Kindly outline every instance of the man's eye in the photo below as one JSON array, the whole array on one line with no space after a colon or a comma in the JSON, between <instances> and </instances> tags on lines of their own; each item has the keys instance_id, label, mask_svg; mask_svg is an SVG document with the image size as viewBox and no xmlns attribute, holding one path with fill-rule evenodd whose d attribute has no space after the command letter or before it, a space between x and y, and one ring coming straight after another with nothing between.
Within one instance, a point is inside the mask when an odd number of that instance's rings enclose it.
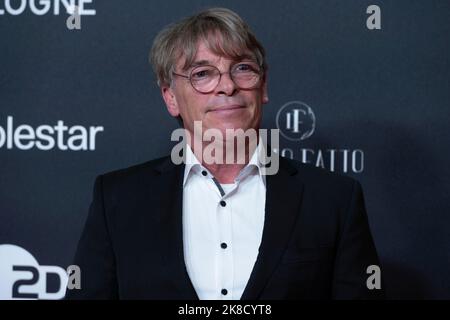
<instances>
[{"instance_id":1,"label":"man's eye","mask_svg":"<svg viewBox=\"0 0 450 320\"><path fill-rule=\"evenodd\" d=\"M252 64L246 63L243 63L236 65L234 69L237 72L257 72L257 67Z\"/></svg>"},{"instance_id":2,"label":"man's eye","mask_svg":"<svg viewBox=\"0 0 450 320\"><path fill-rule=\"evenodd\" d=\"M192 78L195 80L205 79L211 75L211 70L205 69L206 70L201 70L193 72L192 74Z\"/></svg>"}]
</instances>

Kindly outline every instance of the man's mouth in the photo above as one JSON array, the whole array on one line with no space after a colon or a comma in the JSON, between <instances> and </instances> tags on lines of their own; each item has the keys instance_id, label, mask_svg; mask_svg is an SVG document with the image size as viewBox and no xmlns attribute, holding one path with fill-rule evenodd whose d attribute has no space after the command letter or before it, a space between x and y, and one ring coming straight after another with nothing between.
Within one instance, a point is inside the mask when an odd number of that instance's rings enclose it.
<instances>
[{"instance_id":1,"label":"man's mouth","mask_svg":"<svg viewBox=\"0 0 450 320\"><path fill-rule=\"evenodd\" d=\"M209 110L211 112L226 112L245 108L244 106L240 105L225 105L217 107L216 107Z\"/></svg>"}]
</instances>

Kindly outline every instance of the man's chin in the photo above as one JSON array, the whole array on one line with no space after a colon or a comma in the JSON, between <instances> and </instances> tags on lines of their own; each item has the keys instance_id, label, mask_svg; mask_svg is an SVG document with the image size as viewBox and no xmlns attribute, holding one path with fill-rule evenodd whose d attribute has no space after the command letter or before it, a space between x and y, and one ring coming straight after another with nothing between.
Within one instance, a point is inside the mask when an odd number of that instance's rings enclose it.
<instances>
[{"instance_id":1,"label":"man's chin","mask_svg":"<svg viewBox=\"0 0 450 320\"><path fill-rule=\"evenodd\" d=\"M203 138L206 133L209 136L208 141L212 140L211 136L219 138L217 135L221 135L224 141L228 135L235 135L241 132L245 134L250 134L257 133L257 127L255 124L246 122L238 121L211 121L209 118L208 121L196 121L194 126L194 134L198 137L200 133Z\"/></svg>"},{"instance_id":2,"label":"man's chin","mask_svg":"<svg viewBox=\"0 0 450 320\"><path fill-rule=\"evenodd\" d=\"M221 122L223 123L218 123L214 125L205 126L203 130L205 131L208 129L212 129L220 131L224 137L227 133L227 130L232 132L241 131L247 132L247 131L253 129L247 124L233 122L225 123Z\"/></svg>"}]
</instances>

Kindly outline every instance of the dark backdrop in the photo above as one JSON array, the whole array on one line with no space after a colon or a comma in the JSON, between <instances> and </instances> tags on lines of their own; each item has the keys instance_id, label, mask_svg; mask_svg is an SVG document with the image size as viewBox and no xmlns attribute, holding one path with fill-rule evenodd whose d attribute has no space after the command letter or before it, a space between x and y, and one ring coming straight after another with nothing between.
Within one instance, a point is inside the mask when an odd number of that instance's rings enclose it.
<instances>
[{"instance_id":1,"label":"dark backdrop","mask_svg":"<svg viewBox=\"0 0 450 320\"><path fill-rule=\"evenodd\" d=\"M284 155L315 164L357 178L363 185L371 227L382 263L382 274L389 298L450 298L450 236L447 230L450 224L449 183L450 137L449 128L449 65L450 1L330 1L266 1L143 1L94 0L84 6L95 11L95 15L81 15L81 30L69 30L66 25L68 15L63 11L56 15L51 11L42 15L34 15L28 3L22 14L14 15L5 10L5 1L18 9L22 1L0 0L0 31L0 197L0 244L13 244L26 250L42 265L67 267L70 263L87 214L94 178L98 174L168 154L171 146L170 134L178 123L167 113L148 62L148 53L154 36L165 25L206 7L224 6L236 11L247 21L268 51L270 103L264 106L264 128L278 128L282 131L281 148ZM90 127L103 127L103 131L97 133L93 150L65 150L57 144L49 150L41 150L35 144L28 150L18 147L8 132L8 118L13 121L13 130L24 124L36 130L43 125L56 126L60 120L77 134ZM295 109L307 111L299 130L311 136L303 139L286 124L286 113L294 114ZM381 8L381 30L368 30L366 8L374 3ZM8 290L7 274L0 273L0 291ZM0 265L11 263L7 255L0 256ZM30 128L22 127L20 133L26 135ZM71 143L82 147L80 139ZM41 139L41 144L51 143Z\"/></svg>"}]
</instances>

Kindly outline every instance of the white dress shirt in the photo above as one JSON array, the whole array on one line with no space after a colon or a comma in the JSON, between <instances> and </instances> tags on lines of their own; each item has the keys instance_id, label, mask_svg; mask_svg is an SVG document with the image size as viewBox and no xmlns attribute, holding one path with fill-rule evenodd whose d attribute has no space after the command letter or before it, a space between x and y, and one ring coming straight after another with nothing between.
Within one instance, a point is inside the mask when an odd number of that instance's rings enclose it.
<instances>
[{"instance_id":1,"label":"white dress shirt","mask_svg":"<svg viewBox=\"0 0 450 320\"><path fill-rule=\"evenodd\" d=\"M193 153L190 147L186 144L186 162L183 185L183 235L184 257L188 274L199 299L213 299L236 300L240 299L249 279L255 263L261 241L264 223L266 193L265 176L261 174L262 165L258 155L259 144L249 162L241 171L233 184L220 184L205 167L203 167Z\"/></svg>"}]
</instances>

